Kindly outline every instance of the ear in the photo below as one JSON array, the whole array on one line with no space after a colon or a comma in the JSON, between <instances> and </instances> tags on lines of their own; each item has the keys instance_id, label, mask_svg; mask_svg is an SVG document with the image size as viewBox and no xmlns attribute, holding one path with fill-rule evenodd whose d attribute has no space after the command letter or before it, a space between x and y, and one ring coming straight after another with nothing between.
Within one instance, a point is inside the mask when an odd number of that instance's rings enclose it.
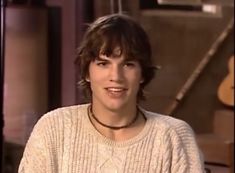
<instances>
[{"instance_id":1,"label":"ear","mask_svg":"<svg viewBox=\"0 0 235 173\"><path fill-rule=\"evenodd\" d=\"M86 83L87 82L90 82L90 80L88 76L85 78Z\"/></svg>"}]
</instances>

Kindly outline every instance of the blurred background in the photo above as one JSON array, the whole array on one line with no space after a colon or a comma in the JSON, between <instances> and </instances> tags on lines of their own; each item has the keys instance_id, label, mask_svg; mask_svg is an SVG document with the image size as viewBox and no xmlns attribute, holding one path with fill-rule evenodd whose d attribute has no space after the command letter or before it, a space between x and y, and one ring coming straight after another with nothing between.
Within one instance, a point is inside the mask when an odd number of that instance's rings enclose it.
<instances>
[{"instance_id":1,"label":"blurred background","mask_svg":"<svg viewBox=\"0 0 235 173\"><path fill-rule=\"evenodd\" d=\"M3 122L1 130L2 134L1 143L2 152L1 156L3 173L16 173L27 140L34 125L43 114L58 107L84 103L88 101L83 96L77 85L79 78L78 70L74 63L76 56L76 49L79 45L88 24L98 17L113 13L123 13L134 17L144 28L149 36L153 50L154 65L159 68L155 78L145 90L147 99L140 104L147 109L179 118L190 124L195 132L197 141L205 159L205 165L213 173L234 173L234 61L234 0L114 0L9 0L1 4L1 32L1 43L5 43L1 50L1 58L2 118Z\"/></svg>"}]
</instances>

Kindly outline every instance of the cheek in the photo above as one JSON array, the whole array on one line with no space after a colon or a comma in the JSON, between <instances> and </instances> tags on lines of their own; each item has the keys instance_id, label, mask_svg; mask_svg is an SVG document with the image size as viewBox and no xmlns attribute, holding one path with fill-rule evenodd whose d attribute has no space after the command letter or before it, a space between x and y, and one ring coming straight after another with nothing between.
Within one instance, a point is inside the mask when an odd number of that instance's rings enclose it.
<instances>
[{"instance_id":1,"label":"cheek","mask_svg":"<svg viewBox=\"0 0 235 173\"><path fill-rule=\"evenodd\" d=\"M135 77L136 76L138 82L141 83L139 82L143 81L143 79L142 72L141 67L136 73Z\"/></svg>"},{"instance_id":2,"label":"cheek","mask_svg":"<svg viewBox=\"0 0 235 173\"><path fill-rule=\"evenodd\" d=\"M130 80L132 84L138 86L143 80L143 76L142 78L141 72L137 71L137 72L132 73L134 74L129 75L129 80Z\"/></svg>"},{"instance_id":3,"label":"cheek","mask_svg":"<svg viewBox=\"0 0 235 173\"><path fill-rule=\"evenodd\" d=\"M143 73L142 70L141 66L139 64L139 68L137 70L135 75L137 79L138 83L142 83L144 79L142 73Z\"/></svg>"},{"instance_id":4,"label":"cheek","mask_svg":"<svg viewBox=\"0 0 235 173\"><path fill-rule=\"evenodd\" d=\"M102 85L102 84L104 81L103 77L99 72L92 70L91 70L89 74L89 80L90 84L95 86L98 85Z\"/></svg>"},{"instance_id":5,"label":"cheek","mask_svg":"<svg viewBox=\"0 0 235 173\"><path fill-rule=\"evenodd\" d=\"M89 65L88 73L88 77L90 81L91 82L95 81L97 77L96 74L97 76L97 72L96 72L94 67L92 63Z\"/></svg>"}]
</instances>

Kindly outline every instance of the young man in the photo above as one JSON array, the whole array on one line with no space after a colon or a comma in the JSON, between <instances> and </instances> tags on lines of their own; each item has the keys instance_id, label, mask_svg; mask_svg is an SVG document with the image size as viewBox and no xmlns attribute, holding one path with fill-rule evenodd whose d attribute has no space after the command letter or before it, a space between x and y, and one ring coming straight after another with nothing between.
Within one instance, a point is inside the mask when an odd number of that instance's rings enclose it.
<instances>
[{"instance_id":1,"label":"young man","mask_svg":"<svg viewBox=\"0 0 235 173\"><path fill-rule=\"evenodd\" d=\"M145 32L134 20L127 16L115 14L102 17L98 19L88 28L83 41L78 51L78 56L77 63L80 70L81 80L80 84L87 92L91 100L89 104L71 106L58 109L50 112L43 116L35 126L26 147L19 169L19 173L110 173L114 172L121 173L203 173L203 163L200 157L199 151L195 141L193 132L189 125L182 121L168 116L162 115L145 110L138 105L138 101L143 98L143 88L151 81L154 76L154 70L151 59L151 50L148 38Z\"/></svg>"}]
</instances>

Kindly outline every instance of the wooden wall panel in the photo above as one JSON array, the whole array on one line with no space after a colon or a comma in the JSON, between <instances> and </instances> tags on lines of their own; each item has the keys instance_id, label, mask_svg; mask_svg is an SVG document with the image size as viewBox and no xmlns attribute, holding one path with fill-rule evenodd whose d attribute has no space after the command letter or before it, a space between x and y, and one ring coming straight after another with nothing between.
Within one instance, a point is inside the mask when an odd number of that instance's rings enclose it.
<instances>
[{"instance_id":1,"label":"wooden wall panel","mask_svg":"<svg viewBox=\"0 0 235 173\"><path fill-rule=\"evenodd\" d=\"M6 9L6 46L5 69L5 85L4 108L4 115L5 123L4 132L5 140L8 141L21 144L25 144L32 127L36 121L47 109L47 89L48 85L47 80L47 12L45 9L20 7L11 8Z\"/></svg>"},{"instance_id":2,"label":"wooden wall panel","mask_svg":"<svg viewBox=\"0 0 235 173\"><path fill-rule=\"evenodd\" d=\"M145 89L150 93L147 101L142 104L145 107L155 112L166 113L168 108L170 107L179 91L186 81L194 71L211 46L227 25L232 17L233 12L233 8L224 8L221 16L193 15L181 14L172 12L167 14L154 12L147 15L145 13L141 15L140 20L141 23L149 35L153 49L153 57L156 65L159 65L163 68L157 72L156 76L150 85ZM218 104L218 100L216 94L216 87L218 87L219 77L224 74L224 69L227 66L221 66L226 63L227 59L234 52L233 47L232 35L230 35L230 39L225 40L221 45L224 48L218 49L217 53L212 58L210 62L215 65L212 67L218 70L215 74L215 70L210 66L207 66L200 76L200 80L196 80L192 88L188 93L185 98L176 110L176 112L173 116L177 117L186 121L192 126L197 133L207 132L212 130L211 125L212 127L213 112L223 106ZM214 62L222 61L219 63L214 63ZM213 70L213 73L209 72Z\"/></svg>"},{"instance_id":3,"label":"wooden wall panel","mask_svg":"<svg viewBox=\"0 0 235 173\"><path fill-rule=\"evenodd\" d=\"M217 5L218 11L215 13L206 13L201 11L161 10L157 9L145 10L141 9L139 2L128 0L123 2L123 9L124 13L131 15L143 26L150 38L153 51L154 64L162 67L156 74L156 76L149 86L146 88L147 100L141 103L142 106L152 111L165 114L175 99L178 92L181 88L210 48L216 39L226 26L231 18L233 17L234 7L229 5L222 6L223 2ZM219 109L226 109L218 100L216 94L216 89L223 75L225 77L227 58L234 53L233 33L230 33L229 37L225 40L201 75L195 83L183 101L176 110L174 116L184 120L190 124L197 133L208 132L212 130L212 126L213 112ZM107 14L109 14L109 1L103 1L95 0L96 4L96 17Z\"/></svg>"}]
</instances>

